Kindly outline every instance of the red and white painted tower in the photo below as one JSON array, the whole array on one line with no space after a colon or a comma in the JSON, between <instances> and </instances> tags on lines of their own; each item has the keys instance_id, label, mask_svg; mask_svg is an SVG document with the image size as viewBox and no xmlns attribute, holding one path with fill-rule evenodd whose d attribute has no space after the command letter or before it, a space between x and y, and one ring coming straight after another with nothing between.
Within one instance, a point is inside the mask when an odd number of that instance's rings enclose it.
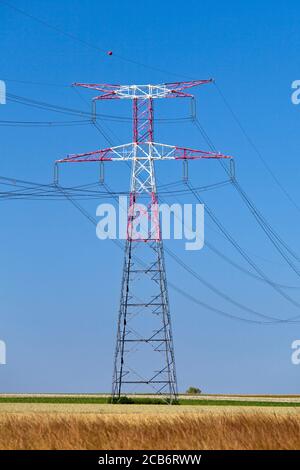
<instances>
[{"instance_id":1,"label":"red and white painted tower","mask_svg":"<svg viewBox=\"0 0 300 470\"><path fill-rule=\"evenodd\" d=\"M73 163L115 161L131 161L132 163L127 232L116 343L112 389L112 398L117 401L125 393L141 391L163 395L170 403L177 399L177 383L166 274L158 210L155 216L158 200L155 177L155 162L163 160L185 160L230 158L222 154L158 143L154 139L154 111L153 104L155 99L193 97L184 90L195 86L210 83L212 80L198 80L196 81L171 83L155 85L117 85L76 83L75 85L95 90L102 93L93 100L124 99L131 99L133 104L133 141L127 144L81 154L71 155L55 163ZM138 236L135 229L143 217L154 221L146 234ZM146 208L142 214L139 208L140 200ZM139 249L139 259L143 261L137 264L135 254Z\"/></svg>"}]
</instances>

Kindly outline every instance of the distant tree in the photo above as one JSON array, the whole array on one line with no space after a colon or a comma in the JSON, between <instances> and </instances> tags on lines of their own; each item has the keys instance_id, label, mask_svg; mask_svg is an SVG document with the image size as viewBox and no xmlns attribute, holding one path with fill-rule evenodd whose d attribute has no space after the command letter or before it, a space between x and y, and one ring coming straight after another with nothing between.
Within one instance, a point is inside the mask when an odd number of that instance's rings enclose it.
<instances>
[{"instance_id":1,"label":"distant tree","mask_svg":"<svg viewBox=\"0 0 300 470\"><path fill-rule=\"evenodd\" d=\"M201 390L200 389L196 387L190 386L186 391L186 393L192 395L196 395L201 394Z\"/></svg>"}]
</instances>

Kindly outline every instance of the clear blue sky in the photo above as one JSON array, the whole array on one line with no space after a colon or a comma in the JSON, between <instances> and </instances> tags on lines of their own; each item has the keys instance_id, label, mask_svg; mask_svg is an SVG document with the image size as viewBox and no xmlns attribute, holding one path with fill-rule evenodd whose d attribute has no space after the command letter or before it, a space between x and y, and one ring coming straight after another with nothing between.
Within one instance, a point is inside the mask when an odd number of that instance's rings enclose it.
<instances>
[{"instance_id":1,"label":"clear blue sky","mask_svg":"<svg viewBox=\"0 0 300 470\"><path fill-rule=\"evenodd\" d=\"M8 93L70 107L84 109L92 95L87 90L78 95L68 85L74 82L157 83L197 78L214 78L249 135L278 178L295 200L299 202L299 137L300 107L291 104L291 82L300 78L299 63L299 1L243 1L127 1L65 0L61 1L11 0L13 5L99 48L88 47L0 3L0 79L6 80ZM0 203L1 222L0 241L0 338L7 343L7 366L0 366L0 392L93 392L110 390L123 254L112 242L97 240L93 226L67 201L4 201ZM291 342L300 338L300 324L258 325L229 320L190 302L170 289L170 299L180 391L193 384L210 393L299 393L300 368L291 364ZM242 133L213 84L195 90L199 120L218 149L235 157L238 179L262 212L284 239L299 253L299 213L279 189ZM106 141L92 126L43 128L0 127L0 175L48 183L52 178L54 160L69 154L108 146ZM269 315L287 318L300 312L271 289L229 266L206 247L200 252L185 252L183 242L171 241L166 244L207 280L240 302ZM204 194L204 198L232 234L274 281L300 287L300 279L291 271L266 238L231 186ZM167 258L168 278L199 299L235 315L252 318L210 291ZM209 149L192 122L157 124L156 141ZM73 119L66 116L9 102L0 108L0 120L37 121ZM199 186L223 180L225 176L218 162L197 162L191 164L191 183ZM61 183L68 185L89 183L97 180L97 167L88 167L63 168ZM232 259L246 267L245 263L207 219L205 238ZM127 169L106 165L106 183L116 190L125 190L129 181ZM131 141L131 124L105 122L106 130L116 144ZM189 102L171 100L158 106L161 117L188 116ZM166 163L157 168L159 181L176 180L182 175L180 163ZM129 104L110 102L98 108L99 112L130 115ZM96 200L84 205L94 216ZM286 291L300 302L300 289Z\"/></svg>"}]
</instances>

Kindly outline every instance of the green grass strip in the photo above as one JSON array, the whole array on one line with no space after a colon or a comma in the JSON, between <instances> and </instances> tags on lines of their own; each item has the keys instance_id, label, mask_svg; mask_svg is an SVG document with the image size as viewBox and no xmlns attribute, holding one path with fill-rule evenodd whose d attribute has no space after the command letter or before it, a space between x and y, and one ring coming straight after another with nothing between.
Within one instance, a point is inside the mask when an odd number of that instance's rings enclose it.
<instances>
[{"instance_id":1,"label":"green grass strip","mask_svg":"<svg viewBox=\"0 0 300 470\"><path fill-rule=\"evenodd\" d=\"M63 404L106 404L111 401L106 397L90 397L58 396L18 396L0 396L0 403L26 403ZM236 400L204 399L198 398L200 399L181 399L175 404L186 406L186 405L201 406L248 406L271 407L300 407L300 402L289 402L267 401L262 401L252 400L254 401ZM157 405L166 404L165 400L158 398L128 397L120 401L121 404L132 404Z\"/></svg>"}]
</instances>

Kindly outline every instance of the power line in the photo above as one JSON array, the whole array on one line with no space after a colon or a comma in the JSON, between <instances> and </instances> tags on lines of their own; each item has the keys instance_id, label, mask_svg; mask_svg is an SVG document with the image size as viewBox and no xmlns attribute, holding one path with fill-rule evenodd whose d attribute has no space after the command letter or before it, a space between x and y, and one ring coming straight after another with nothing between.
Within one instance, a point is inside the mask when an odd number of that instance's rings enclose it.
<instances>
[{"instance_id":1,"label":"power line","mask_svg":"<svg viewBox=\"0 0 300 470\"><path fill-rule=\"evenodd\" d=\"M270 324L285 323L295 323L294 319L289 319L285 320L272 317L255 312L255 314L263 318L269 319L271 321L260 321L256 320L248 319L235 315L229 313L221 309L216 308L202 301L187 293L175 284L169 281L171 288L179 293L186 298L195 303L203 307L218 314L230 319L244 322L248 323L264 325ZM64 195L84 217L88 220L95 226L97 226L97 220L92 216L76 201L64 190L62 190ZM125 246L118 240L112 239L111 241L123 251ZM144 265L144 263L138 256L134 254L133 257L140 265ZM180 260L180 264L186 266L180 259L169 250L167 249L168 254L172 253L172 258ZM105 184L108 192L113 196L113 194ZM254 311L250 312L254 314Z\"/></svg>"},{"instance_id":2,"label":"power line","mask_svg":"<svg viewBox=\"0 0 300 470\"><path fill-rule=\"evenodd\" d=\"M221 309L217 308L198 299L184 291L184 290L171 282L169 282L170 287L182 295L189 300L196 304L217 314L229 319L246 323L264 325L273 325L279 323L294 323L289 320L275 321L262 321L244 318L227 312Z\"/></svg>"},{"instance_id":3,"label":"power line","mask_svg":"<svg viewBox=\"0 0 300 470\"><path fill-rule=\"evenodd\" d=\"M182 259L177 256L173 251L166 247L164 247L165 252L179 265L188 272L192 276L199 281L209 289L222 298L248 313L253 314L259 317L276 322L282 322L286 321L288 322L292 321L288 319L286 320L280 319L262 313L252 309L245 305L237 301L230 296L224 293L219 289L215 286L202 277L185 263ZM112 196L116 201L116 199L112 192L106 184L102 184L106 189Z\"/></svg>"},{"instance_id":4,"label":"power line","mask_svg":"<svg viewBox=\"0 0 300 470\"><path fill-rule=\"evenodd\" d=\"M49 184L45 184L11 178L0 176L0 185L16 188L14 190L0 191L0 199L16 199L41 200L45 199L58 200L63 199L58 192L56 187L53 183ZM107 191L99 191L99 182L88 184L62 188L74 197L82 199L97 199L110 196ZM166 197L169 196L187 194L189 189L174 189L174 185L178 185L178 181L160 185L158 185L158 189L162 191L159 193ZM211 184L212 185L198 186L196 189L200 192L205 192L219 188L230 183L227 181L223 181ZM129 196L129 190L110 192L114 196Z\"/></svg>"},{"instance_id":5,"label":"power line","mask_svg":"<svg viewBox=\"0 0 300 470\"><path fill-rule=\"evenodd\" d=\"M248 313L253 314L259 317L269 320L281 322L281 319L264 314L253 309L248 307L248 306L237 301L227 294L223 292L214 285L202 277L185 263L173 252L169 249L165 247L165 250L168 255L187 272L191 275L198 280L210 290L225 300Z\"/></svg>"},{"instance_id":6,"label":"power line","mask_svg":"<svg viewBox=\"0 0 300 470\"><path fill-rule=\"evenodd\" d=\"M5 120L0 120L0 126L5 127L63 127L83 125L90 124L90 120L80 120L58 121L25 121Z\"/></svg>"},{"instance_id":7,"label":"power line","mask_svg":"<svg viewBox=\"0 0 300 470\"><path fill-rule=\"evenodd\" d=\"M46 86L51 87L68 88L71 86L68 84L51 83L45 82L40 82L25 80L10 79L10 78L0 76L2 77L0 78L6 82L16 83L33 85L36 86Z\"/></svg>"},{"instance_id":8,"label":"power line","mask_svg":"<svg viewBox=\"0 0 300 470\"><path fill-rule=\"evenodd\" d=\"M15 6L10 3L3 0L0 0L0 3L22 15L35 21L41 24L47 28L52 30L73 40L87 47L107 54L107 50L98 46L77 36L65 31L61 28L51 24L44 20ZM147 69L155 71L163 74L167 74L178 77L182 78L183 75L153 66L144 63L121 55L114 52L113 56L122 61L143 67Z\"/></svg>"},{"instance_id":9,"label":"power line","mask_svg":"<svg viewBox=\"0 0 300 470\"><path fill-rule=\"evenodd\" d=\"M216 247L206 240L205 245L218 256L241 272L252 278L264 283L266 282L265 280L258 275L252 272L234 261L227 256L220 252ZM293 286L280 283L273 281L274 285L275 285L283 289L300 289L300 286Z\"/></svg>"},{"instance_id":10,"label":"power line","mask_svg":"<svg viewBox=\"0 0 300 470\"><path fill-rule=\"evenodd\" d=\"M264 315L238 303L231 298L225 294L222 293L217 289L207 283L206 282L206 286L212 289L213 288L215 292L216 293L237 306L249 312L262 317L265 318L271 319L280 322L285 320L276 319L273 317L268 316ZM175 255L173 253L173 258L176 256L176 259L178 263L183 267L191 273L199 280L203 281L203 280L198 274L194 272L186 265L180 260L178 262L179 258ZM103 136L103 129L96 125L96 127L102 134ZM66 192L67 191L62 188L59 189L63 192L64 196L66 196ZM68 194L67 198L70 199L70 195ZM77 207L79 207L78 203L76 202ZM107 136L104 135L104 136L107 140ZM98 198L99 197L99 193L97 193ZM167 252L170 254L170 251Z\"/></svg>"},{"instance_id":11,"label":"power line","mask_svg":"<svg viewBox=\"0 0 300 470\"><path fill-rule=\"evenodd\" d=\"M300 207L294 199L289 192L283 185L278 178L262 154L245 129L237 115L234 111L232 107L216 82L213 82L219 94L234 120L240 129L242 133L256 154L263 164L265 168L281 191L295 208L300 212Z\"/></svg>"},{"instance_id":12,"label":"power line","mask_svg":"<svg viewBox=\"0 0 300 470\"><path fill-rule=\"evenodd\" d=\"M300 261L300 258L275 231L256 207L240 184L234 174L233 176L230 171L223 162L219 162L227 174L231 177L231 181L233 186L246 204L247 207L267 236L278 252L297 275L300 275L300 273L298 269L284 252L280 246L280 244L284 247L286 251L298 261ZM214 145L204 130L198 119L196 117L195 122L197 127L208 144L211 149L215 149Z\"/></svg>"},{"instance_id":13,"label":"power line","mask_svg":"<svg viewBox=\"0 0 300 470\"><path fill-rule=\"evenodd\" d=\"M131 121L131 118L126 116L106 114L92 113L92 111L85 111L74 108L71 108L50 103L44 101L40 101L25 97L9 93L7 93L7 100L17 104L21 104L26 106L35 108L40 109L46 111L50 111L62 114L76 116L89 117L91 121L97 118L107 121L117 122L121 122L125 123ZM167 118L156 118L155 122L171 123L174 122L188 122L192 120L191 116L181 116L183 117Z\"/></svg>"},{"instance_id":14,"label":"power line","mask_svg":"<svg viewBox=\"0 0 300 470\"><path fill-rule=\"evenodd\" d=\"M247 262L256 272L259 276L263 278L275 291L289 302L298 308L300 307L300 304L288 295L277 285L271 280L268 277L261 268L260 269L257 265L250 257L241 247L227 231L218 219L210 208L205 203L205 209L211 219L221 231L225 236L226 238ZM187 185L191 191L191 192L200 203L204 205L204 201L202 200L197 192L190 184L188 181Z\"/></svg>"},{"instance_id":15,"label":"power line","mask_svg":"<svg viewBox=\"0 0 300 470\"><path fill-rule=\"evenodd\" d=\"M236 178L232 178L232 183L235 187L241 196L247 204L249 208L265 232L272 243L276 244L276 240L281 244L290 255L294 257L295 260L300 261L300 258L287 244L276 232L257 208L251 200ZM280 249L278 248L279 251L290 265L290 263ZM272 235L274 238L270 239Z\"/></svg>"}]
</instances>

